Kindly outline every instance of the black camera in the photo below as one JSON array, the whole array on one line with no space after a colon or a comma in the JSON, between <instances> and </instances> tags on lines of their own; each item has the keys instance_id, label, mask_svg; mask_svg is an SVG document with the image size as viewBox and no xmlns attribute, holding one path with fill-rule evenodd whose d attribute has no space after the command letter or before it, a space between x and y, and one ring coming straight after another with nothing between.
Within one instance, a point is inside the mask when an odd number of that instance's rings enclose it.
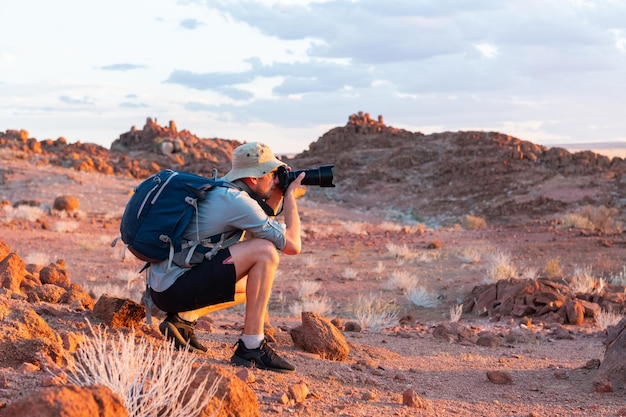
<instances>
[{"instance_id":1,"label":"black camera","mask_svg":"<svg viewBox=\"0 0 626 417\"><path fill-rule=\"evenodd\" d=\"M279 187L284 192L291 183L303 172L306 174L302 181L302 185L314 185L322 187L334 187L336 186L332 183L333 177L332 169L335 165L325 165L317 168L304 170L291 171L287 170L285 166L278 167L277 176L279 179Z\"/></svg>"}]
</instances>

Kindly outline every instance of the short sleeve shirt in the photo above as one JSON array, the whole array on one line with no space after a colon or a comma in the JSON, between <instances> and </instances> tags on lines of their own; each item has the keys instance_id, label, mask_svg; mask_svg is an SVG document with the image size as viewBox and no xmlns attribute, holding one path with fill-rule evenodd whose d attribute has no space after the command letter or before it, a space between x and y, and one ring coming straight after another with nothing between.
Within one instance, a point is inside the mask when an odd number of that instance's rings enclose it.
<instances>
[{"instance_id":1,"label":"short sleeve shirt","mask_svg":"<svg viewBox=\"0 0 626 417\"><path fill-rule=\"evenodd\" d=\"M254 199L244 191L228 187L216 187L208 193L207 198L199 202L197 211L183 235L185 239L193 240L206 238L227 232L245 231L248 236L269 240L280 250L284 249L286 242L285 234L286 226L269 217ZM148 270L148 285L154 290L158 292L164 291L172 285L178 277L185 273L189 268L183 268L172 264L168 271L168 260L158 263L153 263Z\"/></svg>"}]
</instances>

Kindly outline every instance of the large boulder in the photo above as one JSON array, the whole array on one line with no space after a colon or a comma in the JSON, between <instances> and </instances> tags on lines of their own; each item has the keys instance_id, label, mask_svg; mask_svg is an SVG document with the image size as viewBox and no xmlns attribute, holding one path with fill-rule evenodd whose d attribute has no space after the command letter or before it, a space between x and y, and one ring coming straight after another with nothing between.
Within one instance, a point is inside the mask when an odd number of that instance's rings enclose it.
<instances>
[{"instance_id":1,"label":"large boulder","mask_svg":"<svg viewBox=\"0 0 626 417\"><path fill-rule=\"evenodd\" d=\"M606 391L623 390L626 386L626 316L617 325L610 328L606 342L606 349L604 357L595 380L596 391Z\"/></svg>"},{"instance_id":2,"label":"large boulder","mask_svg":"<svg viewBox=\"0 0 626 417\"><path fill-rule=\"evenodd\" d=\"M128 413L120 398L108 388L103 386L97 386L79 387L71 385L45 388L12 402L5 408L0 411L0 417L16 417L20 416L39 417L127 417Z\"/></svg>"}]
</instances>

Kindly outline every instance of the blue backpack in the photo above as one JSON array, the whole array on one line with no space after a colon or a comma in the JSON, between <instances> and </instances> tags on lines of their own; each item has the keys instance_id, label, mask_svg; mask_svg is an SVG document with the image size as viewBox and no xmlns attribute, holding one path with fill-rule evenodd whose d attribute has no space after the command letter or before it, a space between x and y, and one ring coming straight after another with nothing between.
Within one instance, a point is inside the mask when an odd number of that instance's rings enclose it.
<instances>
[{"instance_id":1,"label":"blue backpack","mask_svg":"<svg viewBox=\"0 0 626 417\"><path fill-rule=\"evenodd\" d=\"M186 240L182 236L198 207L198 201L206 198L208 192L215 186L233 186L232 184L185 172L171 170L167 169L153 175L139 184L126 206L120 225L121 238L129 251L139 259L151 263L169 260L168 269L174 259L182 259L177 254L183 252L182 261L175 262L184 267L190 267L189 261L196 251L204 254L211 251L215 252L224 246L224 237L219 235L202 239L198 235L196 240Z\"/></svg>"}]
</instances>

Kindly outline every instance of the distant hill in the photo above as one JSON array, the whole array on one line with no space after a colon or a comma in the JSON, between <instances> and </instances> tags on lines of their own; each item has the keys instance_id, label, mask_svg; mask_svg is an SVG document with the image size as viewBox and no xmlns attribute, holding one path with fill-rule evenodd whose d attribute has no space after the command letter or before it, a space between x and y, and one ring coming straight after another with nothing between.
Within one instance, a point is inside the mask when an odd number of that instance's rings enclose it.
<instances>
[{"instance_id":1,"label":"distant hill","mask_svg":"<svg viewBox=\"0 0 626 417\"><path fill-rule=\"evenodd\" d=\"M619 208L626 199L626 190L622 176L626 169L626 162L621 158L612 158L590 151L570 152L563 148L541 146L497 132L445 132L426 135L395 128L385 124L381 115L376 120L361 112L350 116L345 126L333 128L311 144L308 150L284 160L296 169L305 169L333 163L336 188L310 187L309 196L314 199L330 200L359 211L377 210L396 211L418 220L426 217L446 221L454 221L467 214L483 216L493 222L524 218L540 218L587 205L600 205ZM165 128L148 118L142 129L133 128L128 132L122 133L109 149L93 144L69 144L63 139L39 141L28 137L28 132L11 130L0 134L1 158L12 152L33 163L47 163L85 171L92 171L143 178L164 168L180 169L209 176L215 167L223 174L229 170L233 149L243 143L236 140L199 138L185 130L179 131L173 121Z\"/></svg>"}]
</instances>

